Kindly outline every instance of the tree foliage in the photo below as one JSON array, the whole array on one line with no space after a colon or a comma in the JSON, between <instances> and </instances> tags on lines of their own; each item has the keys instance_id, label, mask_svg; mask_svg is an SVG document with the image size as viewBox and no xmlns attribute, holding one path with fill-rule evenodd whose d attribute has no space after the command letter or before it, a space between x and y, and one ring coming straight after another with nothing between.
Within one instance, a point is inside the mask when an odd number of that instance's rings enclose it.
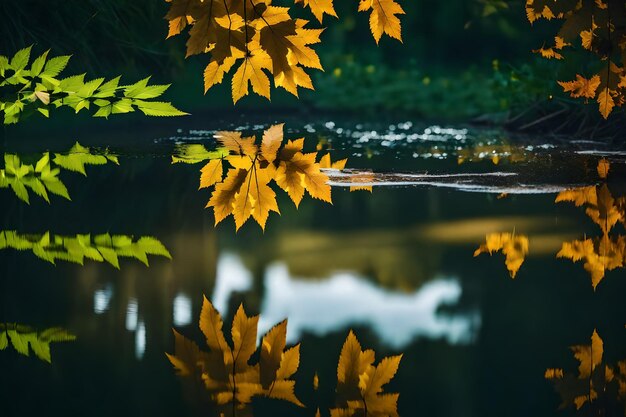
<instances>
[{"instance_id":1,"label":"tree foliage","mask_svg":"<svg viewBox=\"0 0 626 417\"><path fill-rule=\"evenodd\" d=\"M573 97L596 101L601 114L606 120L615 107L621 107L626 99L626 72L624 68L626 61L626 4L621 0L526 0L526 12L528 20L532 23L540 19L555 19L564 21L552 43L535 51L545 58L562 60L566 51L578 47L595 55L600 62L596 74L586 75L577 74L573 81L559 81L560 86Z\"/></svg>"},{"instance_id":2,"label":"tree foliage","mask_svg":"<svg viewBox=\"0 0 626 417\"><path fill-rule=\"evenodd\" d=\"M30 62L32 46L19 51L11 58L0 55L0 113L3 117L4 124L13 124L19 122L21 118L30 112L38 112L49 118L50 108L69 107L77 113L84 109L93 110L93 117L107 117L112 114L128 113L137 110L149 116L178 116L187 114L177 109L168 102L152 101L167 90L170 85L148 85L149 77L129 85L120 85L121 76L107 81L103 77L85 81L85 74L76 75L63 78L58 78L69 62L70 56L59 56L48 59L49 50Z\"/></svg>"},{"instance_id":3,"label":"tree foliage","mask_svg":"<svg viewBox=\"0 0 626 417\"><path fill-rule=\"evenodd\" d=\"M204 83L205 93L213 86L222 82L226 74L232 71L231 88L233 103L248 94L250 85L254 93L270 99L270 76L275 87L281 87L298 97L298 88L314 89L313 83L306 69L323 69L318 55L311 46L321 42L322 29L309 27L310 21L292 17L292 8L272 5L272 0L165 0L172 4L165 18L169 21L168 38L179 34L188 27L187 56L210 52L211 59L204 71ZM370 29L377 43L384 34L401 41L401 25L398 15L404 14L401 5L394 0L359 0L358 11L370 13ZM310 10L321 25L324 15L337 16L332 0L295 0Z\"/></svg>"}]
</instances>

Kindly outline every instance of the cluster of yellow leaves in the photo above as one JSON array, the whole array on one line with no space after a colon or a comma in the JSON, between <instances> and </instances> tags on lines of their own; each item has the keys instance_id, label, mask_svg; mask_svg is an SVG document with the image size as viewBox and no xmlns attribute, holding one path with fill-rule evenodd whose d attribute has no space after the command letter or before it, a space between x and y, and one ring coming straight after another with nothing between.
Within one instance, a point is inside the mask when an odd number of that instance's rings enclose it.
<instances>
[{"instance_id":1,"label":"cluster of yellow leaves","mask_svg":"<svg viewBox=\"0 0 626 417\"><path fill-rule=\"evenodd\" d=\"M399 393L383 393L383 386L390 382L396 374L402 355L387 357L381 360L379 364L374 367L375 355L374 351L370 349L363 351L359 342L351 330L344 344L341 352L337 370L337 407L330 410L331 417L369 416L374 417L398 417L397 404Z\"/></svg>"},{"instance_id":2,"label":"cluster of yellow leaves","mask_svg":"<svg viewBox=\"0 0 626 417\"><path fill-rule=\"evenodd\" d=\"M606 396L601 403L603 407L608 407L611 396L621 402L626 398L626 361L619 361L616 367L603 364L603 341L594 328L590 345L577 345L570 348L579 364L577 375L566 373L562 368L548 368L545 373L545 378L553 382L562 399L562 408L574 405L579 411L583 406L599 403L599 395ZM597 415L604 415L602 412Z\"/></svg>"},{"instance_id":3,"label":"cluster of yellow leaves","mask_svg":"<svg viewBox=\"0 0 626 417\"><path fill-rule=\"evenodd\" d=\"M574 262L583 261L585 270L590 274L594 290L604 277L606 272L626 266L626 236L611 233L619 221L626 226L626 197L614 198L606 183L602 185L583 187L560 192L556 198L555 202L572 202L578 207L584 206L588 217L601 228L602 236L563 243L561 250L557 253L557 257L570 259ZM608 161L600 160L597 167L598 174L602 178L607 178L610 168Z\"/></svg>"},{"instance_id":4,"label":"cluster of yellow leaves","mask_svg":"<svg viewBox=\"0 0 626 417\"><path fill-rule=\"evenodd\" d=\"M332 204L331 191L327 176L320 169L327 167L342 169L345 165L346 159L332 163L329 156L325 155L320 162L316 162L317 152L303 153L304 138L289 141L283 145L283 124L271 126L265 130L260 145L255 143L255 137L242 137L241 132L217 132L215 138L229 153L226 157L211 160L201 169L200 188L215 187L207 206L213 208L216 225L229 215L233 214L237 231L251 216L264 230L270 211L280 213L274 190L269 186L273 180L279 188L285 190L297 208L306 192L312 197ZM224 176L225 161L230 167Z\"/></svg>"},{"instance_id":5,"label":"cluster of yellow leaves","mask_svg":"<svg viewBox=\"0 0 626 417\"><path fill-rule=\"evenodd\" d=\"M589 79L577 73L575 81L558 81L565 92L569 92L572 97L596 100L601 114L606 120L615 107L623 106L626 99L626 72L623 67L626 62L626 7L623 1L609 0L526 0L526 11L528 19L532 23L539 19L560 19L565 21L554 40L554 45L540 48L534 51L549 59L563 59L563 50L567 47L572 47L578 42L582 48L595 54L607 64Z\"/></svg>"},{"instance_id":6,"label":"cluster of yellow leaves","mask_svg":"<svg viewBox=\"0 0 626 417\"><path fill-rule=\"evenodd\" d=\"M474 253L474 257L484 253L492 254L501 250L505 257L505 263L510 275L513 280L524 261L529 249L529 241L527 236L523 235L517 235L509 233L492 233L486 235L486 242L479 247Z\"/></svg>"},{"instance_id":7,"label":"cluster of yellow leaves","mask_svg":"<svg viewBox=\"0 0 626 417\"><path fill-rule=\"evenodd\" d=\"M255 93L270 99L270 74L276 87L281 87L297 96L299 87L313 89L312 81L305 69L323 69L317 54L310 46L319 43L323 29L308 28L309 21L291 17L289 7L274 6L270 0L165 0L172 4L165 18L169 21L168 38L179 34L189 26L189 38L187 42L187 56L204 53L211 53L211 59L204 72L205 93L213 86L222 82L225 74L236 68L231 81L232 98L235 103L248 94L250 85ZM384 33L401 41L401 24L397 15L405 14L402 8L395 0L360 0L358 10L365 12L370 11L370 27L377 44ZM337 17L332 0L295 0L308 8L321 24L324 14Z\"/></svg>"},{"instance_id":8,"label":"cluster of yellow leaves","mask_svg":"<svg viewBox=\"0 0 626 417\"><path fill-rule=\"evenodd\" d=\"M241 305L233 320L231 331L232 346L228 344L222 330L224 323L219 313L205 297L200 316L199 326L206 339L210 352L204 352L192 341L174 331L175 339L175 354L166 354L179 376L189 383L201 385L206 392L218 416L243 416L252 415L251 404L253 397L267 397L289 402L301 407L303 406L294 393L295 381L291 378L299 368L300 354L299 344L285 351L286 343L287 320L275 325L262 339L258 360L251 365L251 358L257 350L257 328L259 316L248 317Z\"/></svg>"}]
</instances>

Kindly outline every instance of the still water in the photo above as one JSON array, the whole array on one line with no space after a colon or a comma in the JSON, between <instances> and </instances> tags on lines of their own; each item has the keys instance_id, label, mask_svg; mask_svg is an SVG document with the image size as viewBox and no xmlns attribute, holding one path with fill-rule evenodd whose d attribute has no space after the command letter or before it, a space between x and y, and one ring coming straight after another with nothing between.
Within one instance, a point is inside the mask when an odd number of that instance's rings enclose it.
<instances>
[{"instance_id":1,"label":"still water","mask_svg":"<svg viewBox=\"0 0 626 417\"><path fill-rule=\"evenodd\" d=\"M212 208L205 208L213 189L198 189L201 169L216 146L213 136L217 130L239 130L259 138L270 124L225 120L181 122L90 131L58 132L47 142L14 134L5 138L2 165L0 256L0 391L2 416L118 416L255 415L332 416L395 415L395 408L374 407L388 393L398 393L397 410L400 416L483 416L624 415L626 395L625 164L625 149L593 141L568 142L566 138L518 137L496 130L400 121L384 123L324 119L313 121L285 117L285 139L305 138L305 151L348 160L345 169L324 169L332 189L332 204L305 196L297 209L283 190L274 186L280 214L271 211L264 230L251 218L236 232L232 215L215 226ZM208 352L206 337L198 326L205 295L205 310L221 314L226 342L243 336L231 334L231 324L241 303L249 316L259 314L257 340L287 318L285 354L291 346L300 346L296 373L287 377L300 406L277 395L245 397L246 378L263 366L263 351L242 362L242 376L225 377L223 391L236 391L235 402L209 388L213 356L193 356L189 361L198 379L183 378L165 353L181 357L172 328ZM351 366L339 356L352 329L363 351L375 351L375 367L383 358L403 354L396 373L386 378L379 392L366 392L374 370L356 369L352 388L345 380ZM29 165L43 179L44 193L37 184L12 185L21 166ZM236 369L225 355L223 369Z\"/></svg>"}]
</instances>

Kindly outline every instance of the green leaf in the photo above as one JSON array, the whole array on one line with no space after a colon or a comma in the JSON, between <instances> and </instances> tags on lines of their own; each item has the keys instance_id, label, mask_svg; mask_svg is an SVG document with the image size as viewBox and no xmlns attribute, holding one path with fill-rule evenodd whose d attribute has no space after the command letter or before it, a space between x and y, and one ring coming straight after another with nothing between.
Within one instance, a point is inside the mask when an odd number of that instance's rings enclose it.
<instances>
[{"instance_id":1,"label":"green leaf","mask_svg":"<svg viewBox=\"0 0 626 417\"><path fill-rule=\"evenodd\" d=\"M29 61L31 52L32 46L23 49L17 52L11 60L10 65L16 72L25 68Z\"/></svg>"},{"instance_id":2,"label":"green leaf","mask_svg":"<svg viewBox=\"0 0 626 417\"><path fill-rule=\"evenodd\" d=\"M179 116L188 115L188 113L183 112L174 107L171 103L167 102L151 102L145 101L137 100L133 102L143 113L149 116L157 116L164 117Z\"/></svg>"},{"instance_id":3,"label":"green leaf","mask_svg":"<svg viewBox=\"0 0 626 417\"><path fill-rule=\"evenodd\" d=\"M124 87L124 96L129 98L133 98L145 89L146 89L148 81L149 81L150 77L147 77L131 85Z\"/></svg>"},{"instance_id":4,"label":"green leaf","mask_svg":"<svg viewBox=\"0 0 626 417\"><path fill-rule=\"evenodd\" d=\"M26 188L23 183L17 180L15 180L10 182L10 185L17 197L28 204L29 204L29 197L28 192Z\"/></svg>"},{"instance_id":5,"label":"green leaf","mask_svg":"<svg viewBox=\"0 0 626 417\"><path fill-rule=\"evenodd\" d=\"M32 64L30 69L32 77L33 76L37 76L40 74L44 67L49 50L45 52L35 60Z\"/></svg>"},{"instance_id":6,"label":"green leaf","mask_svg":"<svg viewBox=\"0 0 626 417\"><path fill-rule=\"evenodd\" d=\"M44 68L42 75L49 77L55 77L60 74L60 72L64 70L67 65L69 60L72 56L67 55L65 56L60 56L52 58L47 62Z\"/></svg>"}]
</instances>

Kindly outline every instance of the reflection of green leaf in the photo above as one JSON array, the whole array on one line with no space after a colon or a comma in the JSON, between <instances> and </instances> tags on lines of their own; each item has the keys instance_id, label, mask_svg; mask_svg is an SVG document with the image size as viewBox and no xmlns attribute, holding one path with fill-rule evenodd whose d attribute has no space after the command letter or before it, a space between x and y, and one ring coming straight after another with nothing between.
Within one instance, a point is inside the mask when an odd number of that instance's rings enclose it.
<instances>
[{"instance_id":1,"label":"reflection of green leaf","mask_svg":"<svg viewBox=\"0 0 626 417\"><path fill-rule=\"evenodd\" d=\"M39 332L30 327L16 324L6 324L0 323L0 350L5 350L8 346L10 341L11 345L17 352L25 356L29 356L30 350L40 359L51 364L50 344L54 342L67 342L75 340L76 336L61 328L56 327L47 329Z\"/></svg>"},{"instance_id":2,"label":"reflection of green leaf","mask_svg":"<svg viewBox=\"0 0 626 417\"><path fill-rule=\"evenodd\" d=\"M218 148L214 151L208 151L204 145L200 144L184 144L176 146L174 153L172 156L172 163L180 163L195 164L206 160L222 158L228 156L228 149L222 147Z\"/></svg>"},{"instance_id":3,"label":"reflection of green leaf","mask_svg":"<svg viewBox=\"0 0 626 417\"><path fill-rule=\"evenodd\" d=\"M0 188L11 188L17 197L26 203L30 203L29 189L50 204L49 193L57 195L70 200L69 192L62 181L58 178L61 168L81 173L86 176L85 165L103 165L111 162L119 165L118 157L107 152L98 154L88 148L81 145L77 142L66 154L56 154L51 162L49 153L45 153L36 163L35 166L23 163L18 155L10 154L4 154L5 169L0 169ZM60 166L53 168L52 163Z\"/></svg>"},{"instance_id":4,"label":"reflection of green leaf","mask_svg":"<svg viewBox=\"0 0 626 417\"><path fill-rule=\"evenodd\" d=\"M84 147L77 142L69 151L67 154L55 154L53 162L63 168L72 171L78 172L86 176L85 165L105 165L109 160L119 165L117 157L108 155L107 153L101 155L93 154L89 148Z\"/></svg>"},{"instance_id":5,"label":"reflection of green leaf","mask_svg":"<svg viewBox=\"0 0 626 417\"><path fill-rule=\"evenodd\" d=\"M83 264L85 258L99 262L105 261L119 269L119 257L136 259L148 266L148 255L159 256L171 259L171 255L165 246L158 240L152 237L141 237L135 241L131 236L102 234L93 236L86 234L79 234L75 236L68 236L52 235L48 232L42 235L22 235L12 231L0 231L0 250L8 248L19 250L31 250L37 257L48 262L55 264L57 260Z\"/></svg>"}]
</instances>

